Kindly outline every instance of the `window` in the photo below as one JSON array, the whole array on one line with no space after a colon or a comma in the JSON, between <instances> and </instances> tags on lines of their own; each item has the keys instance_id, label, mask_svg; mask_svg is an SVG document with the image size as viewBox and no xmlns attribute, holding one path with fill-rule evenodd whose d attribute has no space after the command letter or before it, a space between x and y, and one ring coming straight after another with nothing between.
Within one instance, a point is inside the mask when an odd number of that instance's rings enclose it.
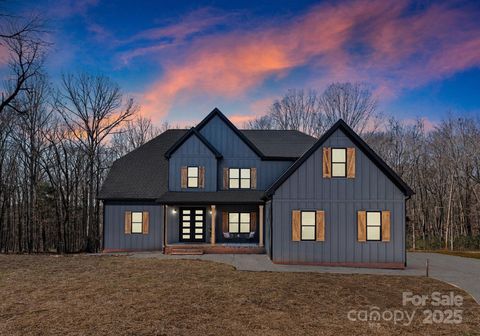
<instances>
[{"instance_id":1,"label":"window","mask_svg":"<svg viewBox=\"0 0 480 336\"><path fill-rule=\"evenodd\" d=\"M131 233L142 233L143 219L143 213L141 212L132 212L131 215Z\"/></svg>"},{"instance_id":2,"label":"window","mask_svg":"<svg viewBox=\"0 0 480 336\"><path fill-rule=\"evenodd\" d=\"M381 239L381 212L379 211L367 211L366 220L366 225L367 229L366 236L366 240L375 241L380 241Z\"/></svg>"},{"instance_id":3,"label":"window","mask_svg":"<svg viewBox=\"0 0 480 336\"><path fill-rule=\"evenodd\" d=\"M232 189L250 189L251 185L251 179L250 170L249 168L245 169L235 168L230 168L229 171L229 188Z\"/></svg>"},{"instance_id":4,"label":"window","mask_svg":"<svg viewBox=\"0 0 480 336\"><path fill-rule=\"evenodd\" d=\"M346 177L346 156L347 158L346 152L346 148L332 148L332 177Z\"/></svg>"},{"instance_id":5,"label":"window","mask_svg":"<svg viewBox=\"0 0 480 336\"><path fill-rule=\"evenodd\" d=\"M302 211L301 214L301 240L315 240L315 236L316 216L316 212L314 211Z\"/></svg>"},{"instance_id":6,"label":"window","mask_svg":"<svg viewBox=\"0 0 480 336\"><path fill-rule=\"evenodd\" d=\"M190 188L198 188L199 184L198 185L199 175L199 167L188 167L187 170L187 187Z\"/></svg>"},{"instance_id":7,"label":"window","mask_svg":"<svg viewBox=\"0 0 480 336\"><path fill-rule=\"evenodd\" d=\"M250 213L229 213L229 232L232 233L250 233Z\"/></svg>"}]
</instances>

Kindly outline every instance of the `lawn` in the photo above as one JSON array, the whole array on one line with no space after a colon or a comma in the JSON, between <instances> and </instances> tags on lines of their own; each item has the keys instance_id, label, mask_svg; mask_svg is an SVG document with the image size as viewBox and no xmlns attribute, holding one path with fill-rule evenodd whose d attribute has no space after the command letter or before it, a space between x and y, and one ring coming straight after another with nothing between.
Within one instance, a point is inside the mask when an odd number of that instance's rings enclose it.
<instances>
[{"instance_id":1,"label":"lawn","mask_svg":"<svg viewBox=\"0 0 480 336\"><path fill-rule=\"evenodd\" d=\"M231 266L203 261L184 260L134 259L123 256L37 256L1 255L0 260L0 335L271 335L480 335L480 307L463 291L433 279L416 277L298 273L266 273L237 271ZM407 327L390 321L375 323L348 320L347 313L353 309L358 311L377 306L381 311L394 309L414 311L413 306L402 306L402 295L404 291L428 295L435 291L447 294L451 291L464 297L462 324L423 324L423 310L437 307L426 306L418 309L412 324Z\"/></svg>"}]
</instances>

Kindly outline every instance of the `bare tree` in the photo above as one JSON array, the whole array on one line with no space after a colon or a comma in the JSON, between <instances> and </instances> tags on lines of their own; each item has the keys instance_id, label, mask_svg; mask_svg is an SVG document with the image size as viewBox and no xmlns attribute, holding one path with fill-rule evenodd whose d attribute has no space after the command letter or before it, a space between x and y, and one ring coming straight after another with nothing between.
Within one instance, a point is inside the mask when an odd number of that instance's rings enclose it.
<instances>
[{"instance_id":1,"label":"bare tree","mask_svg":"<svg viewBox=\"0 0 480 336\"><path fill-rule=\"evenodd\" d=\"M0 102L0 114L8 107L21 113L13 102L20 92L29 89L27 84L29 79L39 74L41 71L45 53L49 45L42 36L46 32L44 28L45 24L38 16L33 17L29 19L14 17L4 14L0 14L0 44L6 47L9 53L9 58L10 74L9 78L4 84L4 88L1 93Z\"/></svg>"},{"instance_id":2,"label":"bare tree","mask_svg":"<svg viewBox=\"0 0 480 336\"><path fill-rule=\"evenodd\" d=\"M106 77L102 76L94 76L83 73L75 75L62 75L62 84L56 102L56 107L68 127L72 137L75 137L87 157L88 173L87 189L88 197L87 203L88 207L88 213L86 229L88 238L87 250L95 251L100 247L99 232L99 221L98 202L95 198L99 183L96 167L96 161L99 160L101 146L109 135L124 122L128 121L136 111L137 107L132 98L125 100L119 86Z\"/></svg>"},{"instance_id":3,"label":"bare tree","mask_svg":"<svg viewBox=\"0 0 480 336\"><path fill-rule=\"evenodd\" d=\"M120 157L137 148L161 133L161 130L153 124L151 119L145 117L139 116L131 121L127 121L124 126L114 133L111 142L112 146L112 150L116 153L115 157Z\"/></svg>"},{"instance_id":4,"label":"bare tree","mask_svg":"<svg viewBox=\"0 0 480 336\"><path fill-rule=\"evenodd\" d=\"M377 100L373 96L371 91L366 84L345 82L347 83L334 83L329 85L320 97L319 101L320 109L325 117L326 127L328 127L335 123L338 119L343 119L351 127L359 133L362 133L367 129L368 123L374 121L377 111Z\"/></svg>"}]
</instances>

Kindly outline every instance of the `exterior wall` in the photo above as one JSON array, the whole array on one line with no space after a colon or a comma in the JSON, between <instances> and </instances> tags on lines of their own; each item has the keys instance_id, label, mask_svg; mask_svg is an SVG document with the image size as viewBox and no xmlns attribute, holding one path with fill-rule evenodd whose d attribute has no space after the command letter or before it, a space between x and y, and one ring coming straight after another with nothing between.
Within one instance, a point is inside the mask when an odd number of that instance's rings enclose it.
<instances>
[{"instance_id":1,"label":"exterior wall","mask_svg":"<svg viewBox=\"0 0 480 336\"><path fill-rule=\"evenodd\" d=\"M219 117L216 116L206 124L199 132L222 154L223 159L219 160L217 183L219 191L223 188L223 168L227 167L238 168L257 168L257 189L265 190L294 162L290 161L262 161L252 149L247 145Z\"/></svg>"},{"instance_id":2,"label":"exterior wall","mask_svg":"<svg viewBox=\"0 0 480 336\"><path fill-rule=\"evenodd\" d=\"M162 206L154 203L126 202L105 202L104 207L104 250L161 250L163 247L163 210ZM149 211L149 233L145 235L141 234L124 234L125 211Z\"/></svg>"},{"instance_id":3,"label":"exterior wall","mask_svg":"<svg viewBox=\"0 0 480 336\"><path fill-rule=\"evenodd\" d=\"M272 211L271 213L272 207L272 201L267 201L265 205L264 222L264 244L267 256L268 255L271 259L271 235Z\"/></svg>"},{"instance_id":4,"label":"exterior wall","mask_svg":"<svg viewBox=\"0 0 480 336\"><path fill-rule=\"evenodd\" d=\"M324 179L322 175L322 162L323 150L321 146L277 190L273 197L273 261L283 263L405 263L405 196L368 158L363 152L356 148L356 179L336 178ZM391 242L357 242L357 210L391 210ZM291 212L296 209L301 210L316 209L325 211L325 242L292 241ZM326 147L356 147L341 130L337 130L322 146Z\"/></svg>"},{"instance_id":5,"label":"exterior wall","mask_svg":"<svg viewBox=\"0 0 480 336\"><path fill-rule=\"evenodd\" d=\"M217 161L213 153L195 136L191 136L175 151L169 160L169 191L189 191L193 192L216 191L217 189ZM201 188L181 189L181 166L201 166L205 167L205 188Z\"/></svg>"}]
</instances>

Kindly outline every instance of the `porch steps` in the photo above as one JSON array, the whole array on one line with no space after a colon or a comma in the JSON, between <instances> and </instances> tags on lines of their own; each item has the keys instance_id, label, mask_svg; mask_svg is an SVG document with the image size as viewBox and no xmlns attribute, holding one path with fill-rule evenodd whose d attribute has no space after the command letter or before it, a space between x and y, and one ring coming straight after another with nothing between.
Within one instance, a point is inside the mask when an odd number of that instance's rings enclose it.
<instances>
[{"instance_id":1,"label":"porch steps","mask_svg":"<svg viewBox=\"0 0 480 336\"><path fill-rule=\"evenodd\" d=\"M203 255L204 253L203 249L182 248L176 248L174 247L169 250L169 254L174 255Z\"/></svg>"}]
</instances>

